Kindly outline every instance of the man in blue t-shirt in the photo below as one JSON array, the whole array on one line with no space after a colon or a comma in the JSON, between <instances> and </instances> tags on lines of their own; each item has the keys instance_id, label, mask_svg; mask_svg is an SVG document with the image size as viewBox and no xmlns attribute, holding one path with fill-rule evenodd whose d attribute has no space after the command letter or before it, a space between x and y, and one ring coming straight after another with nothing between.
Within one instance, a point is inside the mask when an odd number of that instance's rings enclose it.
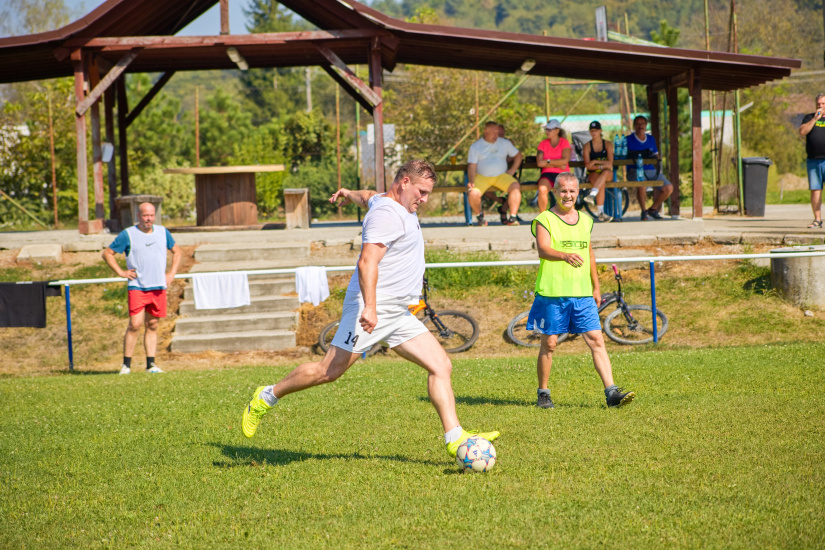
<instances>
[{"instance_id":1,"label":"man in blue t-shirt","mask_svg":"<svg viewBox=\"0 0 825 550\"><path fill-rule=\"evenodd\" d=\"M811 194L811 205L815 220L806 227L811 228L823 228L821 212L823 181L825 177L825 94L818 94L816 98L817 112L805 115L799 129L800 135L805 137L807 158L806 164L808 175L809 187Z\"/></svg>"},{"instance_id":2,"label":"man in blue t-shirt","mask_svg":"<svg viewBox=\"0 0 825 550\"><path fill-rule=\"evenodd\" d=\"M147 371L151 373L160 373L164 372L155 363L157 340L158 319L166 316L166 289L174 279L182 256L181 251L166 228L154 224L155 208L151 203L141 203L139 207L139 223L122 231L109 246L103 250L102 257L109 267L120 277L128 279L128 304L130 319L124 338L124 348L123 361L120 374L130 374L131 361L141 325L145 325L144 343L147 363ZM125 253L127 270L123 270L118 264L115 257L115 253ZM166 272L167 250L171 250L173 255L170 271Z\"/></svg>"},{"instance_id":3,"label":"man in blue t-shirt","mask_svg":"<svg viewBox=\"0 0 825 550\"><path fill-rule=\"evenodd\" d=\"M646 189L642 187L636 187L637 197L641 210L641 220L651 219L662 219L659 211L663 203L672 194L673 186L659 170L657 164L644 164L644 179L649 181L654 180L661 180L665 183L661 187L653 189L653 202L650 208L645 209L646 201ZM640 153L644 159L659 159L659 153L654 137L646 133L647 119L644 115L639 115L633 120L634 133L626 137L628 159L635 159ZM635 166L629 165L626 172L628 181L637 181L637 172Z\"/></svg>"}]
</instances>

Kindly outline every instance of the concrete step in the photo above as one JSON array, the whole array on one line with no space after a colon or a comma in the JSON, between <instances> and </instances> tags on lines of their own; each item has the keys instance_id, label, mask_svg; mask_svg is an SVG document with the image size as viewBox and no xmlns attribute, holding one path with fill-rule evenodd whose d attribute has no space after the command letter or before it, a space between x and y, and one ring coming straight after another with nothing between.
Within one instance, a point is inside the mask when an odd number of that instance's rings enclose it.
<instances>
[{"instance_id":1,"label":"concrete step","mask_svg":"<svg viewBox=\"0 0 825 550\"><path fill-rule=\"evenodd\" d=\"M204 316L276 312L290 312L298 309L299 305L297 296L265 296L251 298L251 305L237 308L227 309L195 309L194 300L185 300L180 303L179 313L181 316L198 317Z\"/></svg>"},{"instance_id":2,"label":"concrete step","mask_svg":"<svg viewBox=\"0 0 825 550\"><path fill-rule=\"evenodd\" d=\"M309 257L310 247L310 242L295 242L293 243L277 243L221 244L208 244L199 246L195 251L195 260L200 263L215 262L241 262L275 260L304 260Z\"/></svg>"},{"instance_id":3,"label":"concrete step","mask_svg":"<svg viewBox=\"0 0 825 550\"><path fill-rule=\"evenodd\" d=\"M189 335L176 335L173 339L171 347L173 351L188 353L193 353L211 350L225 352L230 352L254 350L279 350L296 347L295 332L280 330L258 330L256 331L229 332Z\"/></svg>"},{"instance_id":4,"label":"concrete step","mask_svg":"<svg viewBox=\"0 0 825 550\"><path fill-rule=\"evenodd\" d=\"M282 259L274 258L269 260L239 261L213 261L195 264L188 272L193 273L216 272L231 271L249 271L267 269L272 269L291 268L309 265L309 258ZM262 277L268 278L274 275L249 275L250 280Z\"/></svg>"},{"instance_id":5,"label":"concrete step","mask_svg":"<svg viewBox=\"0 0 825 550\"><path fill-rule=\"evenodd\" d=\"M178 319L175 325L174 339L182 336L211 334L229 332L237 333L245 332L281 330L292 331L297 324L299 316L294 312L277 312L273 313L255 313L228 315L212 315L182 318Z\"/></svg>"},{"instance_id":6,"label":"concrete step","mask_svg":"<svg viewBox=\"0 0 825 550\"><path fill-rule=\"evenodd\" d=\"M249 283L249 287L250 297L273 296L290 293L295 291L295 280L294 276L278 278L270 278L273 276L260 276L263 278L250 278ZM190 283L185 289L184 300L194 300L194 291L193 287Z\"/></svg>"}]
</instances>

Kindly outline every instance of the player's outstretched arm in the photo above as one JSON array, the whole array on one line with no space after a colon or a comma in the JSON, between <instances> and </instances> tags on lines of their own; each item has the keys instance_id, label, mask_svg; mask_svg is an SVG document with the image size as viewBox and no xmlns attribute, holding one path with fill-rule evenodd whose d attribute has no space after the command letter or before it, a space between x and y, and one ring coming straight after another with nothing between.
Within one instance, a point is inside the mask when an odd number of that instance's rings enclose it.
<instances>
[{"instance_id":1,"label":"player's outstretched arm","mask_svg":"<svg viewBox=\"0 0 825 550\"><path fill-rule=\"evenodd\" d=\"M354 203L363 208L368 209L368 201L377 192L370 190L365 190L353 191L345 188L341 188L332 195L330 199L331 204L340 201L341 207L351 203Z\"/></svg>"}]
</instances>

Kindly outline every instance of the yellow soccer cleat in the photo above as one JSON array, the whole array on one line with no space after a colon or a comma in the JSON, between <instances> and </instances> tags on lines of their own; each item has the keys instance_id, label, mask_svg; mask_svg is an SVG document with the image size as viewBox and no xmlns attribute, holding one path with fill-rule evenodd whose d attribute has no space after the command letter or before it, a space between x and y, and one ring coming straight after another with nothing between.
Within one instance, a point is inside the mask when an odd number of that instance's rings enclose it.
<instances>
[{"instance_id":1,"label":"yellow soccer cleat","mask_svg":"<svg viewBox=\"0 0 825 550\"><path fill-rule=\"evenodd\" d=\"M499 437L500 433L499 431L485 432L480 432L476 430L468 431L462 429L462 434L457 440L447 444L447 450L451 457L455 457L459 446L470 437L474 436L483 438L489 441L492 441Z\"/></svg>"},{"instance_id":2,"label":"yellow soccer cleat","mask_svg":"<svg viewBox=\"0 0 825 550\"><path fill-rule=\"evenodd\" d=\"M244 435L248 438L252 438L255 434L262 417L273 408L264 401L260 396L261 392L265 389L265 385L256 389L252 399L244 411L242 422L242 428Z\"/></svg>"}]
</instances>

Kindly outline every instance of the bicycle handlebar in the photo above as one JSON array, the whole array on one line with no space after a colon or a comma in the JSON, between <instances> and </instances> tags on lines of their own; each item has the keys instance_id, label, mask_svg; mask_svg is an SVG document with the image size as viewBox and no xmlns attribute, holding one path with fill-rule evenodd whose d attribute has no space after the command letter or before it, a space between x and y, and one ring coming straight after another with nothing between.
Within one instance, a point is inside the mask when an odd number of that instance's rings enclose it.
<instances>
[{"instance_id":1,"label":"bicycle handlebar","mask_svg":"<svg viewBox=\"0 0 825 550\"><path fill-rule=\"evenodd\" d=\"M618 272L617 268L615 264L613 264L612 267L613 270L615 275L618 276Z\"/></svg>"}]
</instances>

